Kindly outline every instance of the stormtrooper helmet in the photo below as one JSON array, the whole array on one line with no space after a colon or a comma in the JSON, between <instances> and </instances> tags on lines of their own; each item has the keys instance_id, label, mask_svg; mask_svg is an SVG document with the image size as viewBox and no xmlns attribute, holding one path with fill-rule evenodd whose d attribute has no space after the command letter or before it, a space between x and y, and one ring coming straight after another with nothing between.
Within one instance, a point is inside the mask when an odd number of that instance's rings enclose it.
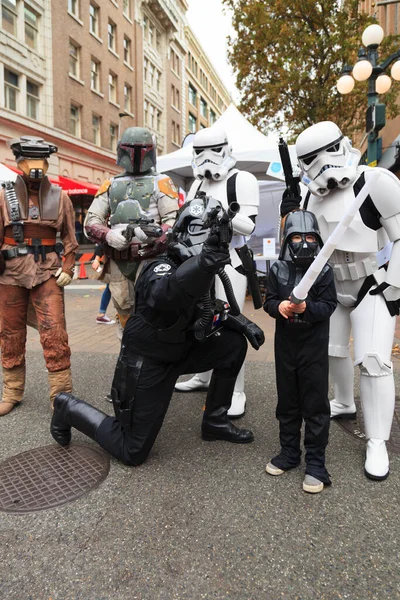
<instances>
[{"instance_id":1,"label":"stormtrooper helmet","mask_svg":"<svg viewBox=\"0 0 400 600\"><path fill-rule=\"evenodd\" d=\"M316 217L311 211L296 210L288 214L285 220L281 250L279 258L286 261L291 261L297 266L301 268L308 268L316 257L323 245Z\"/></svg>"},{"instance_id":2,"label":"stormtrooper helmet","mask_svg":"<svg viewBox=\"0 0 400 600\"><path fill-rule=\"evenodd\" d=\"M227 177L229 171L233 168L236 163L236 159L232 156L232 148L229 144L226 132L214 125L213 127L200 130L195 134L193 142L193 156L192 165L194 176L199 179L212 179L216 181L222 180Z\"/></svg>"},{"instance_id":3,"label":"stormtrooper helmet","mask_svg":"<svg viewBox=\"0 0 400 600\"><path fill-rule=\"evenodd\" d=\"M313 194L322 197L326 195L333 189L338 187L343 189L352 185L357 176L357 168L361 155L360 151L353 148L349 139L345 137L337 125L330 121L323 121L308 128L299 135L296 141L296 151L301 171L302 181Z\"/></svg>"}]
</instances>

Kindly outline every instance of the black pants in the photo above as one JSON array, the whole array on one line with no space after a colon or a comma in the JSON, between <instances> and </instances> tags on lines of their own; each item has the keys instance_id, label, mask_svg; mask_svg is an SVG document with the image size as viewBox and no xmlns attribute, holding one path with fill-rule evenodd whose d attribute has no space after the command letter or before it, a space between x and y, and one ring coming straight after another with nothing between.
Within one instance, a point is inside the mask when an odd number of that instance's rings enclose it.
<instances>
[{"instance_id":1,"label":"black pants","mask_svg":"<svg viewBox=\"0 0 400 600\"><path fill-rule=\"evenodd\" d=\"M131 409L131 422L129 426L123 425L119 419L111 417L105 419L97 430L96 441L114 457L129 465L139 465L145 461L160 430L169 405L177 378L181 375L196 372L203 372L214 368L214 376L230 379L237 376L243 364L247 349L247 342L244 336L229 330L222 330L221 335L211 337L201 343L195 342L186 356L178 364L156 361L144 356ZM138 354L127 349L128 357L133 362L137 360ZM114 380L114 386L122 383Z\"/></svg>"},{"instance_id":2,"label":"black pants","mask_svg":"<svg viewBox=\"0 0 400 600\"><path fill-rule=\"evenodd\" d=\"M327 484L331 483L325 467L325 450L328 443L330 420L330 407L328 397L328 342L321 339L319 344L300 343L275 338L275 362L278 398L276 416L279 421L281 453L270 461L276 466L284 470L297 466L300 462L301 452L300 446L302 419L305 423L305 431L304 444L306 452L306 472Z\"/></svg>"}]
</instances>

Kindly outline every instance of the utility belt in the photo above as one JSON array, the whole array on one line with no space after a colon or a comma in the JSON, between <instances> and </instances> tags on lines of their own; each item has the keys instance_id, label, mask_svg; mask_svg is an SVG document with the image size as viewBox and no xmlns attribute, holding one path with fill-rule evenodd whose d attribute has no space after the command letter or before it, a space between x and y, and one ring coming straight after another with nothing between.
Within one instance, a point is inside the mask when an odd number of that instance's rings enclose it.
<instances>
[{"instance_id":1,"label":"utility belt","mask_svg":"<svg viewBox=\"0 0 400 600\"><path fill-rule=\"evenodd\" d=\"M18 257L25 256L29 254L33 254L35 258L35 262L38 262L39 256L41 256L42 260L46 260L47 253L56 252L60 258L64 248L62 243L58 243L50 245L44 244L50 240L34 239L29 239L29 245L24 242L24 243L16 245L14 248L2 250L1 253L4 259L7 260ZM10 244L12 243L5 240L5 243Z\"/></svg>"},{"instance_id":2,"label":"utility belt","mask_svg":"<svg viewBox=\"0 0 400 600\"><path fill-rule=\"evenodd\" d=\"M378 266L375 258L367 257L356 262L354 262L335 264L332 265L335 277L337 281L348 281L350 280L355 281L371 275L377 270Z\"/></svg>"},{"instance_id":3,"label":"utility belt","mask_svg":"<svg viewBox=\"0 0 400 600\"><path fill-rule=\"evenodd\" d=\"M115 261L131 261L142 257L140 256L139 251L142 246L139 244L131 244L127 249L120 251L116 249L105 244L104 248L104 252L107 257Z\"/></svg>"}]
</instances>

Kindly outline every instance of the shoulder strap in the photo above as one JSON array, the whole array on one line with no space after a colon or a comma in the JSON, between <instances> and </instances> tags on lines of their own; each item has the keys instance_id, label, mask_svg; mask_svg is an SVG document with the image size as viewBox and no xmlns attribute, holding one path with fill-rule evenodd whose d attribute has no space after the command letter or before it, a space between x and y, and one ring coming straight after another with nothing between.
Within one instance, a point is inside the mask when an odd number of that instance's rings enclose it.
<instances>
[{"instance_id":1,"label":"shoulder strap","mask_svg":"<svg viewBox=\"0 0 400 600\"><path fill-rule=\"evenodd\" d=\"M9 181L3 184L4 189L5 193L5 196L8 206L10 218L12 222L20 221L21 217L18 199L16 194L13 182Z\"/></svg>"},{"instance_id":2,"label":"shoulder strap","mask_svg":"<svg viewBox=\"0 0 400 600\"><path fill-rule=\"evenodd\" d=\"M239 172L237 172L227 179L227 191L228 205L231 205L232 202L237 202L236 185L236 180L238 173Z\"/></svg>"},{"instance_id":3,"label":"shoulder strap","mask_svg":"<svg viewBox=\"0 0 400 600\"><path fill-rule=\"evenodd\" d=\"M311 194L310 190L308 190L306 195L303 207L303 210L307 210L308 205Z\"/></svg>"}]
</instances>

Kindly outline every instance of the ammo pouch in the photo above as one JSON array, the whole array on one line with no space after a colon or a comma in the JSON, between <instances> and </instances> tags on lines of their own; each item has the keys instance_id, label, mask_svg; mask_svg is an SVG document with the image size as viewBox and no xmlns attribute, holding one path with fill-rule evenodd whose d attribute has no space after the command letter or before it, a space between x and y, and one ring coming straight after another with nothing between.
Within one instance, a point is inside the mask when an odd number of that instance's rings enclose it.
<instances>
[{"instance_id":1,"label":"ammo pouch","mask_svg":"<svg viewBox=\"0 0 400 600\"><path fill-rule=\"evenodd\" d=\"M139 356L128 358L126 348L123 344L118 360L112 384L111 395L116 418L120 422L123 427L132 428L134 402L137 385L143 363L143 357Z\"/></svg>"}]
</instances>

